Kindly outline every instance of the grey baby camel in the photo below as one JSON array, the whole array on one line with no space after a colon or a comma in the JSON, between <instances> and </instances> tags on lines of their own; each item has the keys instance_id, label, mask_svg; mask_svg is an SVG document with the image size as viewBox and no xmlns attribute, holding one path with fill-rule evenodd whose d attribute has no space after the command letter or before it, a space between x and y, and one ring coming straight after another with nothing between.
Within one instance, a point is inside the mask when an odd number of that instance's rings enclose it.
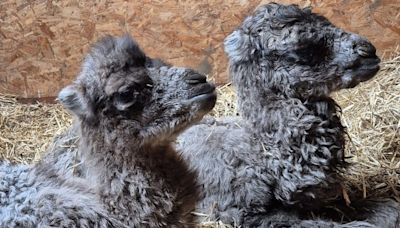
<instances>
[{"instance_id":1,"label":"grey baby camel","mask_svg":"<svg viewBox=\"0 0 400 228\"><path fill-rule=\"evenodd\" d=\"M73 83L61 91L58 98L63 105L75 115L74 133L79 135L80 141L77 149L80 153L80 159L84 164L82 171L88 184L97 190L96 194L111 218L115 219L130 227L181 227L192 226L192 213L198 196L194 174L179 157L172 145L178 134L201 118L214 107L216 99L215 87L207 82L205 76L188 69L163 65L147 57L130 36L114 37L108 36L96 43L86 57L79 75ZM41 160L41 166L55 167L49 161L56 158L49 154L50 159ZM66 172L61 174L71 176Z\"/></svg>"},{"instance_id":2,"label":"grey baby camel","mask_svg":"<svg viewBox=\"0 0 400 228\"><path fill-rule=\"evenodd\" d=\"M178 138L178 148L190 167L198 172L198 181L203 186L202 199L197 206L197 210L226 222L241 224L247 227L288 225L310 227L327 226L329 222L317 221L304 221L300 223L298 219L280 215L279 207L293 215L297 211L317 210L323 205L337 198L342 180L338 174L337 169L345 166L344 153L346 131L340 121L340 109L333 99L329 97L331 92L356 86L361 82L371 79L379 69L379 59L376 55L374 46L364 38L344 31L331 24L326 18L312 13L309 8L301 9L294 5L287 6L271 3L260 7L225 39L225 50L229 59L231 80L237 90L239 110L242 118L226 118L218 121L210 119L192 127ZM371 223L355 222L343 225L347 227L359 227L377 225L381 227L395 227L399 225L399 205L393 201L364 203L365 209L374 207L376 214L362 210L363 206L359 205L360 214L349 217L348 220L365 220Z\"/></svg>"}]
</instances>

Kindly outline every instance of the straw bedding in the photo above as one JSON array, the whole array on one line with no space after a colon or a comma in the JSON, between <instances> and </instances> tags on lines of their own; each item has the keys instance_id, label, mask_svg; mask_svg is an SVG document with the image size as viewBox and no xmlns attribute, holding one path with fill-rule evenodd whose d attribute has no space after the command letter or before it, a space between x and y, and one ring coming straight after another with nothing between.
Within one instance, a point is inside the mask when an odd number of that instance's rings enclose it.
<instances>
[{"instance_id":1,"label":"straw bedding","mask_svg":"<svg viewBox=\"0 0 400 228\"><path fill-rule=\"evenodd\" d=\"M348 201L347 195L357 195L361 197L374 196L391 196L400 201L400 55L382 64L382 69L374 79L353 89L338 92L333 96L342 108L342 121L347 128L350 139L347 144L346 153L351 164L346 173L346 181L344 185L343 198ZM71 124L71 116L58 104L46 104L42 103L28 104L20 104L14 96L0 95L0 158L22 163L29 163L37 161L45 151L54 135L61 133ZM218 88L219 98L216 106L211 114L217 117L231 115L237 115L234 89L229 84ZM226 227L225 225L217 223L202 224L202 227Z\"/></svg>"}]
</instances>

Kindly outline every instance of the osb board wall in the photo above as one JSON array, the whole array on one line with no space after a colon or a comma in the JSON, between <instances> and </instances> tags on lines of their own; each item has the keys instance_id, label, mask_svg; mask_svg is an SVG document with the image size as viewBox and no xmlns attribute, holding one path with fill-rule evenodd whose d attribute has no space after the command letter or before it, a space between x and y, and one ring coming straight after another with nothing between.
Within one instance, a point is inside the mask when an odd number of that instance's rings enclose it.
<instances>
[{"instance_id":1,"label":"osb board wall","mask_svg":"<svg viewBox=\"0 0 400 228\"><path fill-rule=\"evenodd\" d=\"M71 81L78 72L83 55L91 43L104 34L112 34L119 35L127 32L132 34L150 56L161 58L175 65L192 67L215 78L217 83L227 82L227 63L222 46L223 39L250 12L258 5L269 1L232 0L184 1L151 0L139 1L107 0L88 1L70 0L57 1L45 0L1 0L0 5L0 93L14 94L26 98L55 96L59 89ZM312 5L316 11L326 16L339 26L368 37L378 48L380 54L393 50L400 42L400 5L398 0L336 0L331 1L315 0L283 0L282 3L296 3L302 6Z\"/></svg>"}]
</instances>

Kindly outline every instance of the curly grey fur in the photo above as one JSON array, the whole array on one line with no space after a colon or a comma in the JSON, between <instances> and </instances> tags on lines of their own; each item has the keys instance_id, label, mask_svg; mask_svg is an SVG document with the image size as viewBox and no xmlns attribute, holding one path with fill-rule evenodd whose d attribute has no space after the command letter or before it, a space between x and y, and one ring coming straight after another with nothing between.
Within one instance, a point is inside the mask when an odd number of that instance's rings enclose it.
<instances>
[{"instance_id":1,"label":"curly grey fur","mask_svg":"<svg viewBox=\"0 0 400 228\"><path fill-rule=\"evenodd\" d=\"M237 89L240 118L215 121L209 120L192 127L179 137L178 149L182 151L182 155L191 167L199 173L198 181L203 187L202 201L198 204L197 210L228 223L242 224L246 227L279 225L298 226L298 220L282 216L281 223L271 220L270 213L276 208L282 208L282 213L289 208L300 208L300 211L318 209L321 205L329 202L340 194L340 177L337 173L337 168L344 166L345 129L340 122L339 107L329 96L331 92L354 86L373 77L379 69L379 59L375 54L375 48L365 39L355 34L348 33L334 26L324 17L311 13L309 9L300 9L294 5L286 6L272 3L260 7L225 39L225 50L229 58L231 79ZM399 212L391 209L393 205L383 203L375 213L367 213L363 216L348 218L366 220L382 227L394 227L398 224ZM325 227L329 222L311 220L301 222L311 227ZM345 226L369 226L363 222L354 222ZM332 222L331 226L341 226Z\"/></svg>"},{"instance_id":2,"label":"curly grey fur","mask_svg":"<svg viewBox=\"0 0 400 228\"><path fill-rule=\"evenodd\" d=\"M192 124L198 121L213 108L216 98L214 86L206 82L206 77L189 69L173 67L147 57L130 37L126 36L121 38L107 37L95 44L83 63L81 72L73 84L63 89L58 96L63 105L78 117L75 126L71 130L79 135L78 158L85 165L80 168L67 170L66 175L72 174L85 176L89 184L98 190L97 194L112 217L131 227L184 227L193 225L191 213L198 197L195 174L189 170L172 147L177 135ZM58 158L57 165L69 164L75 160L76 153L59 153L56 148L52 150L56 153L41 162L48 164Z\"/></svg>"},{"instance_id":3,"label":"curly grey fur","mask_svg":"<svg viewBox=\"0 0 400 228\"><path fill-rule=\"evenodd\" d=\"M54 168L37 165L32 166L22 165L15 165L2 161L0 165L0 227L102 227L125 227L122 223L112 218L102 204L94 190L88 187L82 179L70 177L66 179L56 174Z\"/></svg>"}]
</instances>

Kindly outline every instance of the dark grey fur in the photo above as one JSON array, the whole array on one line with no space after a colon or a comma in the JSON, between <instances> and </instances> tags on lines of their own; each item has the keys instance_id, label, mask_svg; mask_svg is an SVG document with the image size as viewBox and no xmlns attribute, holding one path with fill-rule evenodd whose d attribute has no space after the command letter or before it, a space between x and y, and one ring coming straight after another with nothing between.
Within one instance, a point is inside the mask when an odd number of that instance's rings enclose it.
<instances>
[{"instance_id":1,"label":"dark grey fur","mask_svg":"<svg viewBox=\"0 0 400 228\"><path fill-rule=\"evenodd\" d=\"M147 57L130 37L126 36L121 38L105 37L94 46L84 61L81 72L73 84L63 89L59 95L60 102L77 116L74 133L79 132L80 141L77 149L80 153L79 160L84 164L84 168L78 169L90 185L97 189L100 199L112 216L130 227L184 227L193 225L191 213L198 197L195 176L181 160L173 147L177 135L192 124L198 121L213 108L216 98L215 87L206 81L206 77L189 69L173 67ZM68 161L71 157L61 156L58 164ZM44 159L43 163L49 164L50 159Z\"/></svg>"}]
</instances>

